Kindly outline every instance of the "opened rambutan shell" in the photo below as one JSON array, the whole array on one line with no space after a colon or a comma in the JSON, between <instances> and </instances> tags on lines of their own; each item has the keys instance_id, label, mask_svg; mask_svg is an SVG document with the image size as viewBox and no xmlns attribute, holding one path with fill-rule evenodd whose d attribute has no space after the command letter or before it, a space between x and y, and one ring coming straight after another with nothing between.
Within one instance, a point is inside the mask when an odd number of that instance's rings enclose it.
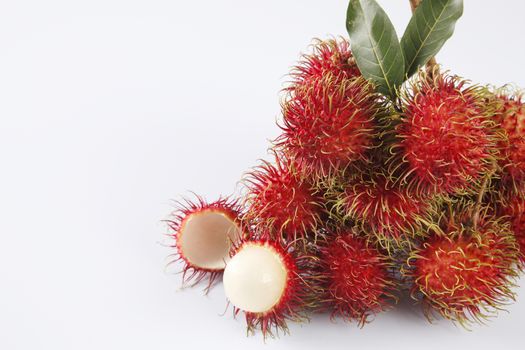
<instances>
[{"instance_id":1,"label":"opened rambutan shell","mask_svg":"<svg viewBox=\"0 0 525 350\"><path fill-rule=\"evenodd\" d=\"M499 107L495 114L495 118L497 125L502 135L498 142L499 159L499 163L501 170L501 178L503 186L508 187L515 193L525 196L525 105L522 101L520 95L505 95L503 94L498 96Z\"/></svg>"},{"instance_id":2,"label":"opened rambutan shell","mask_svg":"<svg viewBox=\"0 0 525 350\"><path fill-rule=\"evenodd\" d=\"M332 317L340 317L349 321L356 321L361 325L367 323L369 317L388 308L391 303L397 300L393 293L396 289L396 283L391 273L393 266L391 259L372 246L363 238L349 230L329 238L327 242L320 245L319 260L320 267L318 277L321 282L323 294L319 298L326 309L331 310Z\"/></svg>"},{"instance_id":3,"label":"opened rambutan shell","mask_svg":"<svg viewBox=\"0 0 525 350\"><path fill-rule=\"evenodd\" d=\"M434 313L464 325L472 321L481 322L515 298L511 288L516 275L517 247L508 225L502 219L490 216L487 210L483 211L476 226L472 226L472 208L455 212L452 216L444 215L436 225L431 228L435 232L431 237L422 242L421 246L413 251L408 260L408 267L402 271L414 282L410 293L415 300L421 301L429 321Z\"/></svg>"},{"instance_id":4,"label":"opened rambutan shell","mask_svg":"<svg viewBox=\"0 0 525 350\"><path fill-rule=\"evenodd\" d=\"M177 208L172 214L170 219L166 221L170 230L170 235L176 243L172 246L176 250L170 263L182 262L182 268L183 284L192 280L195 285L208 276L208 289L222 273L230 256L232 245L239 241L243 236L241 226L241 210L237 201L221 198L213 202L208 202L198 196L195 201L187 200L177 203Z\"/></svg>"},{"instance_id":5,"label":"opened rambutan shell","mask_svg":"<svg viewBox=\"0 0 525 350\"><path fill-rule=\"evenodd\" d=\"M226 297L234 308L234 316L243 311L245 315L249 333L260 330L265 337L288 332L287 321L303 321L307 319L305 314L306 306L310 294L307 282L309 278L306 267L309 263L307 256L298 254L289 246L284 247L277 242L266 240L249 240L243 242L232 251L232 257L225 270L223 280Z\"/></svg>"},{"instance_id":6,"label":"opened rambutan shell","mask_svg":"<svg viewBox=\"0 0 525 350\"><path fill-rule=\"evenodd\" d=\"M496 149L496 138L490 109L485 98L486 89L469 85L459 77L436 73L431 80L426 74L420 74L402 98L404 114L395 126L395 141L391 148L393 156L389 163L389 167L393 176L399 176L402 182L419 192L449 194L463 194L475 191L484 176L493 166Z\"/></svg>"},{"instance_id":7,"label":"opened rambutan shell","mask_svg":"<svg viewBox=\"0 0 525 350\"><path fill-rule=\"evenodd\" d=\"M262 165L251 171L245 179L248 189L246 197L247 211L244 219L254 226L262 226L263 230L255 230L267 236L257 238L266 239L274 239L283 238L287 241L303 238L316 232L316 228L320 221L323 208L322 198L317 195L317 190L309 182L297 175L295 168L291 161L284 159L280 154L275 154L275 164L264 161Z\"/></svg>"},{"instance_id":8,"label":"opened rambutan shell","mask_svg":"<svg viewBox=\"0 0 525 350\"><path fill-rule=\"evenodd\" d=\"M375 119L384 111L375 94L371 85L362 78L349 78L340 79L332 75L325 75L320 78L311 80L306 84L289 93L283 104L282 134L275 141L276 147L297 164L297 168L303 176L316 180L334 175L354 161L361 159L367 159L367 151L377 146L375 144L377 133Z\"/></svg>"}]
</instances>

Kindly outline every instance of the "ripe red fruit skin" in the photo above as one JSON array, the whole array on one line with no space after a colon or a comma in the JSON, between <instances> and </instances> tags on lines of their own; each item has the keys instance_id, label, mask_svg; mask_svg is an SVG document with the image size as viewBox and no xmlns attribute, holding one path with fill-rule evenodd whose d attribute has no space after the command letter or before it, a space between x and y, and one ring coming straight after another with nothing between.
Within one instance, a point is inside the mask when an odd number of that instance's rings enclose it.
<instances>
[{"instance_id":1,"label":"ripe red fruit skin","mask_svg":"<svg viewBox=\"0 0 525 350\"><path fill-rule=\"evenodd\" d=\"M356 78L341 78L329 74L312 80L289 93L283 104L283 120L281 125L282 133L275 141L275 146L296 163L302 174L313 179L317 179L332 176L353 162L360 159L367 159L367 151L377 146L374 141L377 135L375 120L383 111L372 88L362 77Z\"/></svg>"},{"instance_id":2,"label":"ripe red fruit skin","mask_svg":"<svg viewBox=\"0 0 525 350\"><path fill-rule=\"evenodd\" d=\"M391 260L376 249L368 244L365 239L357 236L350 230L332 238L320 247L320 278L323 282L323 292L322 299L325 308L330 309L333 318L340 317L349 321L357 321L361 326L367 323L367 318L388 308L390 302L395 302L396 298L393 293L397 287L390 271L393 267Z\"/></svg>"},{"instance_id":3,"label":"ripe red fruit skin","mask_svg":"<svg viewBox=\"0 0 525 350\"><path fill-rule=\"evenodd\" d=\"M525 199L517 195L514 195L508 198L502 208L502 215L506 216L510 222L512 231L518 244L520 252L520 260L523 266L525 266Z\"/></svg>"},{"instance_id":4,"label":"ripe red fruit skin","mask_svg":"<svg viewBox=\"0 0 525 350\"><path fill-rule=\"evenodd\" d=\"M237 200L230 199L226 197L222 197L215 201L209 202L203 198L196 195L194 200L185 199L182 201L177 201L175 210L171 215L170 219L165 220L170 231L169 235L174 240L175 244L170 247L176 250L169 258L172 258L168 265L174 264L178 262L182 262L182 277L183 285L191 281L193 286L207 278L208 282L205 290L207 294L211 287L223 273L223 269L208 269L195 266L186 258L182 251L180 236L182 234L181 230L186 222L192 214L202 213L204 211L212 211L224 214L241 227L242 208Z\"/></svg>"},{"instance_id":5,"label":"ripe red fruit skin","mask_svg":"<svg viewBox=\"0 0 525 350\"><path fill-rule=\"evenodd\" d=\"M434 313L467 326L471 321L481 322L515 297L510 289L517 274L515 264L517 260L517 247L507 224L500 218L488 217L486 210L480 219L477 229L468 226L467 217L472 217L467 212L455 213L455 217L442 218L441 229L422 243L420 247L411 252L408 262L408 269L404 270L404 274L412 279L413 283L411 294L414 299L421 301L427 318L431 320Z\"/></svg>"},{"instance_id":6,"label":"ripe red fruit skin","mask_svg":"<svg viewBox=\"0 0 525 350\"><path fill-rule=\"evenodd\" d=\"M495 151L495 134L485 98L486 93L484 88L469 85L458 77L440 74L436 74L431 82L426 74L422 74L403 98L404 114L395 128L397 139L391 150L394 155L389 166L393 174L401 171L401 180L419 192L449 194L463 194L474 191L478 187L482 177L491 169Z\"/></svg>"},{"instance_id":7,"label":"ripe red fruit skin","mask_svg":"<svg viewBox=\"0 0 525 350\"><path fill-rule=\"evenodd\" d=\"M291 244L284 245L276 241L261 239L248 239L238 244L231 252L232 257L246 244L256 244L268 247L278 254L284 265L287 273L286 287L280 300L271 310L263 313L246 312L234 306L233 309L234 317L242 312L245 316L248 333L253 334L256 330L260 330L263 337L279 335L280 332L289 333L287 323L288 321L303 322L308 320L306 313L309 306L311 292L309 268L311 264L312 257L294 250ZM263 234L253 235L254 236L268 236Z\"/></svg>"},{"instance_id":8,"label":"ripe red fruit skin","mask_svg":"<svg viewBox=\"0 0 525 350\"><path fill-rule=\"evenodd\" d=\"M266 229L256 231L266 235L258 238L271 239L283 238L287 241L303 238L307 235L315 233L317 226L320 221L323 208L322 199L315 194L316 190L308 182L296 175L294 166L287 160L276 154L274 165L264 160L262 165L254 169L245 179L248 190L246 197L247 208L246 221L256 226L261 226Z\"/></svg>"},{"instance_id":9,"label":"ripe red fruit skin","mask_svg":"<svg viewBox=\"0 0 525 350\"><path fill-rule=\"evenodd\" d=\"M346 218L354 221L361 227L363 231L373 235L374 240L389 252L408 244L410 238L426 234L421 225L422 220L429 220L429 216L435 212L434 199L426 195L421 195L388 179L385 175L377 174L372 177L359 177L349 182L339 201L341 207Z\"/></svg>"},{"instance_id":10,"label":"ripe red fruit skin","mask_svg":"<svg viewBox=\"0 0 525 350\"><path fill-rule=\"evenodd\" d=\"M521 96L512 96L502 95L498 97L500 103L500 107L496 113L495 118L497 125L502 131L502 138L498 141L499 159L499 164L502 169L501 179L505 186L512 188L514 193L525 195L525 104L522 103Z\"/></svg>"},{"instance_id":11,"label":"ripe red fruit skin","mask_svg":"<svg viewBox=\"0 0 525 350\"><path fill-rule=\"evenodd\" d=\"M301 87L313 80L318 80L327 75L331 75L343 79L347 79L357 77L361 75L350 50L349 42L342 38L337 40L332 39L324 41L320 40L315 40L313 44L313 52L308 55L303 55L300 61L292 70L290 76L292 79L290 83L289 90L293 90Z\"/></svg>"}]
</instances>

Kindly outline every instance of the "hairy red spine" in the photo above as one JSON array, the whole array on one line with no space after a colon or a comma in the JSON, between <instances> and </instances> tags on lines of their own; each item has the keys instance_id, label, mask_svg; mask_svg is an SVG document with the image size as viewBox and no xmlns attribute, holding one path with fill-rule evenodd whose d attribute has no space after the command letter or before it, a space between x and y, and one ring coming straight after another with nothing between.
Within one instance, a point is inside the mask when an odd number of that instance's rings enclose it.
<instances>
[{"instance_id":1,"label":"hairy red spine","mask_svg":"<svg viewBox=\"0 0 525 350\"><path fill-rule=\"evenodd\" d=\"M393 158L390 167L394 176L401 171L400 176L403 182L414 188L419 192L452 194L472 192L478 187L483 175L488 172L494 160L495 146L495 135L484 97L485 89L474 86L467 86L467 82L458 77L438 74L430 81L426 75L422 74L403 99L403 115L395 130L397 141L392 147Z\"/></svg>"},{"instance_id":2,"label":"hairy red spine","mask_svg":"<svg viewBox=\"0 0 525 350\"><path fill-rule=\"evenodd\" d=\"M482 321L515 297L511 289L514 278L518 275L514 265L517 260L517 247L508 226L500 219L492 217L485 211L481 217L476 229L469 227L470 211L461 210L450 217L443 217L438 231L428 239L422 243L421 247L413 251L408 260L408 269L403 272L413 279L412 298L422 301L426 315L430 320L434 311L444 317L465 325L472 321Z\"/></svg>"},{"instance_id":3,"label":"hairy red spine","mask_svg":"<svg viewBox=\"0 0 525 350\"><path fill-rule=\"evenodd\" d=\"M396 288L396 284L391 274L393 265L390 259L368 244L365 239L357 236L349 230L332 238L320 248L320 279L323 283L323 293L322 300L332 312L332 317L341 317L348 321L356 320L360 326L365 324L370 316L387 309L390 302L395 302L396 298L393 294Z\"/></svg>"},{"instance_id":4,"label":"hairy red spine","mask_svg":"<svg viewBox=\"0 0 525 350\"><path fill-rule=\"evenodd\" d=\"M266 239L281 237L288 241L306 237L309 234L315 234L323 207L321 198L316 195L316 191L309 182L301 178L297 175L291 162L276 154L275 164L264 161L262 165L250 172L245 180L248 188L247 199L247 212L246 217L248 221L256 226L264 226L264 230L257 230L267 235Z\"/></svg>"}]
</instances>

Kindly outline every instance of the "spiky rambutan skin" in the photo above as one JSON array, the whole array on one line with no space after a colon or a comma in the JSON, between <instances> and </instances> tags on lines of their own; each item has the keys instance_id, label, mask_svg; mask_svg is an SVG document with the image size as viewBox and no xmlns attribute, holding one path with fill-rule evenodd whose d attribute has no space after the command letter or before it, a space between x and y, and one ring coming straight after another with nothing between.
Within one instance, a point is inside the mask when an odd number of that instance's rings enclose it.
<instances>
[{"instance_id":1,"label":"spiky rambutan skin","mask_svg":"<svg viewBox=\"0 0 525 350\"><path fill-rule=\"evenodd\" d=\"M395 127L396 140L391 147L393 156L388 167L394 175L400 174L401 182L407 184L418 192L448 194L463 194L474 191L478 187L483 175L489 171L494 161L496 140L490 108L487 104L487 89L470 85L459 77L435 72L432 79L423 73L415 80L402 98L402 106L404 113Z\"/></svg>"},{"instance_id":2,"label":"spiky rambutan skin","mask_svg":"<svg viewBox=\"0 0 525 350\"><path fill-rule=\"evenodd\" d=\"M427 235L421 224L430 220L431 216L436 214L437 200L431 196L417 193L410 189L392 181L384 174L379 172L371 175L361 175L348 180L336 203L337 210L342 213L344 219L355 223L367 234L369 239L391 254L396 250L409 248L411 238Z\"/></svg>"},{"instance_id":3,"label":"spiky rambutan skin","mask_svg":"<svg viewBox=\"0 0 525 350\"><path fill-rule=\"evenodd\" d=\"M512 192L525 196L525 104L523 103L520 95L508 95L502 94L498 96L499 107L495 114L495 118L497 125L503 135L498 141L499 161L499 165L502 171L501 175L501 179L504 186L512 189Z\"/></svg>"},{"instance_id":4,"label":"spiky rambutan skin","mask_svg":"<svg viewBox=\"0 0 525 350\"><path fill-rule=\"evenodd\" d=\"M239 228L239 234L242 226L241 220L243 210L238 200L232 199L225 197L212 202L208 202L203 198L196 195L194 200L184 199L180 201L176 201L176 208L172 213L169 219L165 220L168 226L169 231L169 235L175 243L170 247L175 249L174 253L170 255L169 265L177 263L182 263L182 269L181 269L183 285L191 282L193 286L208 278L208 282L205 291L208 292L210 288L222 274L225 266L209 268L203 267L190 260L184 250L182 244L182 238L187 223L193 218L198 215L205 214L217 214L221 215Z\"/></svg>"},{"instance_id":5,"label":"spiky rambutan skin","mask_svg":"<svg viewBox=\"0 0 525 350\"><path fill-rule=\"evenodd\" d=\"M430 228L435 233L413 251L408 259L408 267L402 272L414 282L410 293L414 299L422 302L426 316L430 321L435 313L465 326L474 321L481 322L515 297L511 289L517 273L515 265L517 258L517 246L508 225L500 218L490 216L489 211L485 209L480 216L477 227L472 226L472 207L467 210L461 210L450 215L444 215L436 225Z\"/></svg>"},{"instance_id":6,"label":"spiky rambutan skin","mask_svg":"<svg viewBox=\"0 0 525 350\"><path fill-rule=\"evenodd\" d=\"M520 251L520 260L523 266L525 263L525 199L517 195L513 195L505 201L501 206L500 213L506 217L510 221L511 229L514 235Z\"/></svg>"},{"instance_id":7,"label":"spiky rambutan skin","mask_svg":"<svg viewBox=\"0 0 525 350\"><path fill-rule=\"evenodd\" d=\"M360 159L367 159L367 151L378 146L375 144L377 133L375 119L384 112L384 106L379 103L371 85L363 77L353 78L342 78L329 74L316 79L313 79L290 92L283 103L283 120L281 125L282 133L275 141L276 147L287 157L295 162L301 174L315 180L333 175L347 167L353 162Z\"/></svg>"},{"instance_id":8,"label":"spiky rambutan skin","mask_svg":"<svg viewBox=\"0 0 525 350\"><path fill-rule=\"evenodd\" d=\"M325 40L314 40L312 53L303 55L301 60L294 66L290 75L291 81L288 90L294 90L303 86L313 80L317 80L327 75L331 75L343 79L347 79L361 76L360 72L351 52L349 42L345 38Z\"/></svg>"},{"instance_id":9,"label":"spiky rambutan skin","mask_svg":"<svg viewBox=\"0 0 525 350\"><path fill-rule=\"evenodd\" d=\"M245 219L253 225L264 229L254 231L264 235L257 238L264 239L275 239L282 238L287 241L305 238L308 234L314 234L319 223L324 209L322 198L317 194L317 190L307 181L298 176L292 162L283 158L280 154L275 154L275 164L264 161L261 165L248 174L245 180L248 189L246 197L247 209Z\"/></svg>"},{"instance_id":10,"label":"spiky rambutan skin","mask_svg":"<svg viewBox=\"0 0 525 350\"><path fill-rule=\"evenodd\" d=\"M332 237L326 242L320 245L319 256L319 269L318 278L321 282L323 293L320 297L324 308L331 310L332 317L340 317L349 321L357 321L361 326L367 323L369 317L388 308L391 303L397 300L394 295L397 285L391 273L393 266L391 259L372 246L363 238L356 235L349 230Z\"/></svg>"},{"instance_id":11,"label":"spiky rambutan skin","mask_svg":"<svg viewBox=\"0 0 525 350\"><path fill-rule=\"evenodd\" d=\"M312 295L318 294L312 290L316 288L312 280L310 270L315 257L311 256L304 252L297 251L291 244L283 244L276 241L261 239L245 239L234 248L231 252L232 258L245 247L249 245L258 245L266 248L274 252L278 258L283 264L286 275L285 289L278 302L269 310L265 312L247 312L233 305L233 312L235 317L240 313L244 313L247 325L247 330L249 334L254 334L258 329L266 339L267 335L271 337L277 336L281 333L288 334L289 330L287 324L289 321L296 322L303 322L308 320L307 312L313 308L310 304L312 301ZM268 236L263 234L256 234L252 236Z\"/></svg>"}]
</instances>

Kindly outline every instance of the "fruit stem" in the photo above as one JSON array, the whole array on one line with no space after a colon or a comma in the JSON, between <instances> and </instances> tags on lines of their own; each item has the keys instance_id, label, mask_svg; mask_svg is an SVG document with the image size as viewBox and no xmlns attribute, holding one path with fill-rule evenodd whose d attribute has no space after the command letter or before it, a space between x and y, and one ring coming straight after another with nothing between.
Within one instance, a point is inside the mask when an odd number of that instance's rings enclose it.
<instances>
[{"instance_id":1,"label":"fruit stem","mask_svg":"<svg viewBox=\"0 0 525 350\"><path fill-rule=\"evenodd\" d=\"M495 163L493 163L491 168L487 174L486 175L481 186L474 209L474 212L472 220L473 225L474 229L476 229L479 221L482 202L483 202L483 198L486 192L490 182L497 168Z\"/></svg>"},{"instance_id":2,"label":"fruit stem","mask_svg":"<svg viewBox=\"0 0 525 350\"><path fill-rule=\"evenodd\" d=\"M427 63L426 65L430 75L432 76L435 68L433 68L437 66L437 62L435 58L436 57L432 57ZM412 13L413 15L415 11L417 7L418 7L422 0L409 0L410 2Z\"/></svg>"}]
</instances>

